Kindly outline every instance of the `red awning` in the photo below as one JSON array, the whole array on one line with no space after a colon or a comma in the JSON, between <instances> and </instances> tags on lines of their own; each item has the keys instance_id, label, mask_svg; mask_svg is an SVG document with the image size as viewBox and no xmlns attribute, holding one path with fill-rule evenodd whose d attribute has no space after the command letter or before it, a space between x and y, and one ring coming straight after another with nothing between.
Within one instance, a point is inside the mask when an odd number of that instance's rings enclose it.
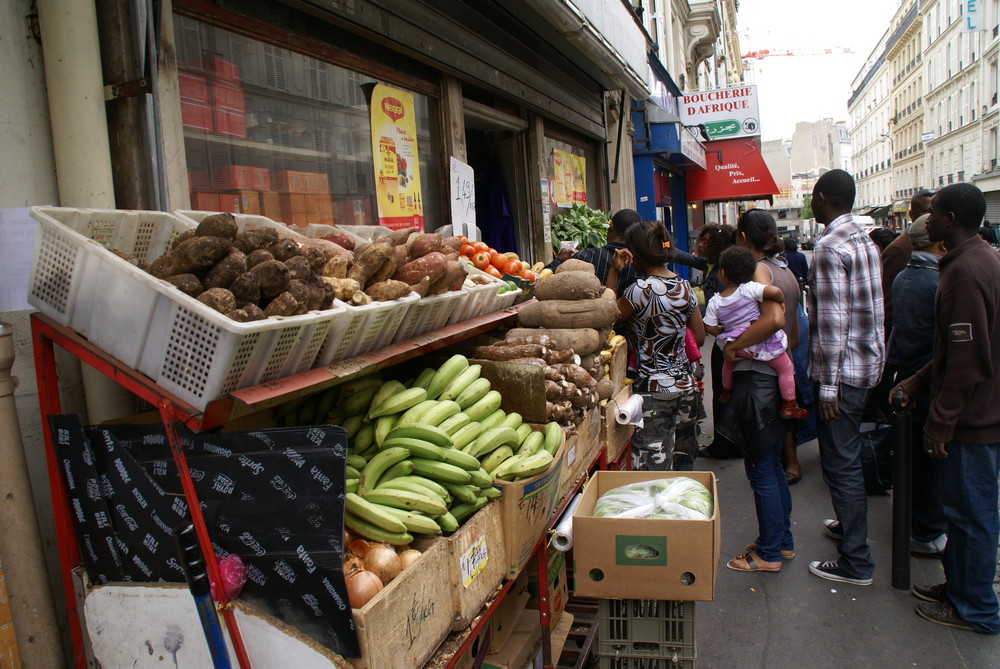
<instances>
[{"instance_id":1,"label":"red awning","mask_svg":"<svg viewBox=\"0 0 1000 669\"><path fill-rule=\"evenodd\" d=\"M780 192L762 157L758 138L738 138L705 142L706 166L705 171L692 171L685 175L687 201L715 201L768 199Z\"/></svg>"}]
</instances>

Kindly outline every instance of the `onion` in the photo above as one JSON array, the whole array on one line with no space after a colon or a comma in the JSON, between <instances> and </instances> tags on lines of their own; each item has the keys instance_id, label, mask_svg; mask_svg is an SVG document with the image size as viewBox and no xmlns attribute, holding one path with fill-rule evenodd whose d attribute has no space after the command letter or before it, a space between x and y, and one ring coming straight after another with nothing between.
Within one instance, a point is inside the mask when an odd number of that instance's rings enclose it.
<instances>
[{"instance_id":1,"label":"onion","mask_svg":"<svg viewBox=\"0 0 1000 669\"><path fill-rule=\"evenodd\" d=\"M381 543L374 543L370 547L368 552L364 559L365 568L375 573L384 584L387 584L398 575L401 569L400 559L391 546Z\"/></svg>"},{"instance_id":2,"label":"onion","mask_svg":"<svg viewBox=\"0 0 1000 669\"><path fill-rule=\"evenodd\" d=\"M401 571L406 569L417 559L421 556L421 552L415 549L408 549L403 551L399 554L399 558L401 566Z\"/></svg>"},{"instance_id":3,"label":"onion","mask_svg":"<svg viewBox=\"0 0 1000 669\"><path fill-rule=\"evenodd\" d=\"M383 585L378 576L372 572L361 569L348 576L346 582L349 600L352 607L359 609L363 607L382 590Z\"/></svg>"},{"instance_id":4,"label":"onion","mask_svg":"<svg viewBox=\"0 0 1000 669\"><path fill-rule=\"evenodd\" d=\"M370 549L370 545L369 542L362 539L356 539L347 545L347 550L360 558L364 559Z\"/></svg>"},{"instance_id":5,"label":"onion","mask_svg":"<svg viewBox=\"0 0 1000 669\"><path fill-rule=\"evenodd\" d=\"M343 546L347 546L360 537L354 532L345 526L343 536Z\"/></svg>"}]
</instances>

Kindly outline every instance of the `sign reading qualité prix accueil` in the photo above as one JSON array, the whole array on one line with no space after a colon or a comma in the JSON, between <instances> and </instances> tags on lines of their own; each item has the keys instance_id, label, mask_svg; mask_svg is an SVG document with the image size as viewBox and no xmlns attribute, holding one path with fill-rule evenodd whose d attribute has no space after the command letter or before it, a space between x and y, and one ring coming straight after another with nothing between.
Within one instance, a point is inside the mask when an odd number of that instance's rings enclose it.
<instances>
[{"instance_id":1,"label":"sign reading qualit\u00e9 prix accueil","mask_svg":"<svg viewBox=\"0 0 1000 669\"><path fill-rule=\"evenodd\" d=\"M685 93L680 101L680 116L682 124L686 126L703 125L710 139L725 139L760 135L760 128L756 85L743 86Z\"/></svg>"}]
</instances>

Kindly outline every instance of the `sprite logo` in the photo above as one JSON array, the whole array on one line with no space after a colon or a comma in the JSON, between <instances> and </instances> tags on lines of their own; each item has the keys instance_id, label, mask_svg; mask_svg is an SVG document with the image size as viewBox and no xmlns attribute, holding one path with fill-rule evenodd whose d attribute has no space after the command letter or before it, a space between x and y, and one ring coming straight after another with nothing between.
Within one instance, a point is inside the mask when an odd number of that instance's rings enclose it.
<instances>
[{"instance_id":1,"label":"sprite logo","mask_svg":"<svg viewBox=\"0 0 1000 669\"><path fill-rule=\"evenodd\" d=\"M713 139L723 137L739 134L741 126L738 120L732 119L727 120L706 122L704 126L709 137Z\"/></svg>"}]
</instances>

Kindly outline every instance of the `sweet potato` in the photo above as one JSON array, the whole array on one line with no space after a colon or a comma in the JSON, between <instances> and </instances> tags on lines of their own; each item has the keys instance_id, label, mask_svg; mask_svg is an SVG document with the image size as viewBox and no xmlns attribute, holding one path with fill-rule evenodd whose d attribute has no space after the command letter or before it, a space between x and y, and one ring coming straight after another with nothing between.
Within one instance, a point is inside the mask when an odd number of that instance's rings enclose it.
<instances>
[{"instance_id":1,"label":"sweet potato","mask_svg":"<svg viewBox=\"0 0 1000 669\"><path fill-rule=\"evenodd\" d=\"M393 279L412 285L417 283L425 276L430 277L431 285L443 276L447 268L447 261L444 255L439 252L433 252L405 264L393 275Z\"/></svg>"},{"instance_id":2,"label":"sweet potato","mask_svg":"<svg viewBox=\"0 0 1000 669\"><path fill-rule=\"evenodd\" d=\"M410 256L415 259L428 254L428 253L441 251L443 244L441 235L436 233L430 233L419 236L410 246Z\"/></svg>"},{"instance_id":3,"label":"sweet potato","mask_svg":"<svg viewBox=\"0 0 1000 669\"><path fill-rule=\"evenodd\" d=\"M192 297L196 297L205 291L201 281L195 274L188 273L168 277L165 279L176 287L182 292Z\"/></svg>"},{"instance_id":4,"label":"sweet potato","mask_svg":"<svg viewBox=\"0 0 1000 669\"><path fill-rule=\"evenodd\" d=\"M327 260L318 274L324 277L339 278L343 279L347 277L348 266L347 259L342 256L336 256Z\"/></svg>"},{"instance_id":5,"label":"sweet potato","mask_svg":"<svg viewBox=\"0 0 1000 669\"><path fill-rule=\"evenodd\" d=\"M272 228L256 228L238 233L232 243L243 252L248 254L258 249L265 248L277 242L279 238L278 231Z\"/></svg>"},{"instance_id":6,"label":"sweet potato","mask_svg":"<svg viewBox=\"0 0 1000 669\"><path fill-rule=\"evenodd\" d=\"M256 275L250 272L246 272L235 279L229 287L241 308L248 303L256 305L261 301L261 294L260 283Z\"/></svg>"},{"instance_id":7,"label":"sweet potato","mask_svg":"<svg viewBox=\"0 0 1000 669\"><path fill-rule=\"evenodd\" d=\"M349 266L354 262L354 253L338 244L322 239L311 239L307 238L300 241L300 245L301 249L312 248L317 248L322 251L327 259L339 256L345 257Z\"/></svg>"},{"instance_id":8,"label":"sweet potato","mask_svg":"<svg viewBox=\"0 0 1000 669\"><path fill-rule=\"evenodd\" d=\"M222 288L210 288L197 297L197 300L221 313L225 314L235 309L237 305L235 297L229 290Z\"/></svg>"},{"instance_id":9,"label":"sweet potato","mask_svg":"<svg viewBox=\"0 0 1000 669\"><path fill-rule=\"evenodd\" d=\"M341 230L335 230L322 236L321 239L335 243L347 250L351 251L355 250L356 243L353 236Z\"/></svg>"},{"instance_id":10,"label":"sweet potato","mask_svg":"<svg viewBox=\"0 0 1000 669\"><path fill-rule=\"evenodd\" d=\"M286 290L290 280L290 273L288 267L281 261L274 259L255 266L248 272L256 277L260 285L261 299L266 300L273 298Z\"/></svg>"},{"instance_id":11,"label":"sweet potato","mask_svg":"<svg viewBox=\"0 0 1000 669\"><path fill-rule=\"evenodd\" d=\"M208 216L201 221L198 225L195 232L196 236L202 236L217 237L232 240L236 237L239 231L235 219L231 213L221 213Z\"/></svg>"},{"instance_id":12,"label":"sweet potato","mask_svg":"<svg viewBox=\"0 0 1000 669\"><path fill-rule=\"evenodd\" d=\"M367 280L367 286L389 280L401 266L399 259L401 250L403 253L403 261L405 264L405 247L401 246L394 246L393 251L371 277Z\"/></svg>"},{"instance_id":13,"label":"sweet potato","mask_svg":"<svg viewBox=\"0 0 1000 669\"><path fill-rule=\"evenodd\" d=\"M391 241L393 245L405 244L409 236L413 233L419 231L415 226L401 229L394 230L388 235L379 239L387 239Z\"/></svg>"},{"instance_id":14,"label":"sweet potato","mask_svg":"<svg viewBox=\"0 0 1000 669\"><path fill-rule=\"evenodd\" d=\"M333 287L335 298L344 302L350 302L357 292L361 291L361 288L357 281L353 279L342 278L322 277L323 282Z\"/></svg>"},{"instance_id":15,"label":"sweet potato","mask_svg":"<svg viewBox=\"0 0 1000 669\"><path fill-rule=\"evenodd\" d=\"M551 329L533 328L513 328L506 333L505 339L509 341L523 341L523 343L540 343L554 349L571 349L579 355L584 356L597 352L602 348L603 341L600 336L599 331L592 328L580 328L576 329L558 328ZM546 337L548 341L543 341L540 337Z\"/></svg>"},{"instance_id":16,"label":"sweet potato","mask_svg":"<svg viewBox=\"0 0 1000 669\"><path fill-rule=\"evenodd\" d=\"M430 285L430 281L429 277L425 277L416 284L410 286L411 291L417 293L421 297L427 296Z\"/></svg>"},{"instance_id":17,"label":"sweet potato","mask_svg":"<svg viewBox=\"0 0 1000 669\"><path fill-rule=\"evenodd\" d=\"M562 328L598 328L605 327L614 323L619 314L616 301L605 297L595 299L567 301L563 300L538 301L526 304L520 311L518 315L519 324L523 327Z\"/></svg>"},{"instance_id":18,"label":"sweet potato","mask_svg":"<svg viewBox=\"0 0 1000 669\"><path fill-rule=\"evenodd\" d=\"M265 317L278 316L293 316L298 308L298 304L294 297L288 292L282 292L268 303L263 312Z\"/></svg>"},{"instance_id":19,"label":"sweet potato","mask_svg":"<svg viewBox=\"0 0 1000 669\"><path fill-rule=\"evenodd\" d=\"M456 251L460 251L462 244L461 239L457 236L451 236L443 239L442 241L443 247L451 248Z\"/></svg>"},{"instance_id":20,"label":"sweet potato","mask_svg":"<svg viewBox=\"0 0 1000 669\"><path fill-rule=\"evenodd\" d=\"M243 252L233 247L229 253L212 267L204 276L202 282L205 289L219 287L228 289L235 279L247 271L247 257Z\"/></svg>"},{"instance_id":21,"label":"sweet potato","mask_svg":"<svg viewBox=\"0 0 1000 669\"><path fill-rule=\"evenodd\" d=\"M285 261L299 254L299 246L294 240L287 238L283 238L266 248L276 260Z\"/></svg>"},{"instance_id":22,"label":"sweet potato","mask_svg":"<svg viewBox=\"0 0 1000 669\"><path fill-rule=\"evenodd\" d=\"M170 276L187 273L199 274L207 270L228 254L233 245L228 240L216 237L193 237L183 242L167 253L152 262L148 271L155 277L164 279Z\"/></svg>"},{"instance_id":23,"label":"sweet potato","mask_svg":"<svg viewBox=\"0 0 1000 669\"><path fill-rule=\"evenodd\" d=\"M258 249L246 254L246 262L248 270L253 267L265 261L274 259L272 254L265 249Z\"/></svg>"},{"instance_id":24,"label":"sweet potato","mask_svg":"<svg viewBox=\"0 0 1000 669\"><path fill-rule=\"evenodd\" d=\"M593 264L588 262L573 258L570 258L563 262L556 268L555 273L561 273L578 271L592 274L596 274L596 270Z\"/></svg>"},{"instance_id":25,"label":"sweet potato","mask_svg":"<svg viewBox=\"0 0 1000 669\"><path fill-rule=\"evenodd\" d=\"M428 293L430 295L435 295L450 291L459 290L463 283L466 275L458 260L451 260L446 262L445 268L445 272L438 280L431 283Z\"/></svg>"},{"instance_id":26,"label":"sweet potato","mask_svg":"<svg viewBox=\"0 0 1000 669\"><path fill-rule=\"evenodd\" d=\"M373 300L383 302L395 300L403 297L409 294L411 290L410 285L403 282L389 279L368 286L365 291Z\"/></svg>"},{"instance_id":27,"label":"sweet potato","mask_svg":"<svg viewBox=\"0 0 1000 669\"><path fill-rule=\"evenodd\" d=\"M364 247L358 254L353 265L348 273L348 277L356 280L362 286L366 285L370 279L388 259L395 257L395 249L388 237L384 237Z\"/></svg>"},{"instance_id":28,"label":"sweet potato","mask_svg":"<svg viewBox=\"0 0 1000 669\"><path fill-rule=\"evenodd\" d=\"M600 297L604 290L599 278L594 274L580 271L570 271L555 274L537 283L534 294L538 300L569 300L592 299Z\"/></svg>"}]
</instances>

